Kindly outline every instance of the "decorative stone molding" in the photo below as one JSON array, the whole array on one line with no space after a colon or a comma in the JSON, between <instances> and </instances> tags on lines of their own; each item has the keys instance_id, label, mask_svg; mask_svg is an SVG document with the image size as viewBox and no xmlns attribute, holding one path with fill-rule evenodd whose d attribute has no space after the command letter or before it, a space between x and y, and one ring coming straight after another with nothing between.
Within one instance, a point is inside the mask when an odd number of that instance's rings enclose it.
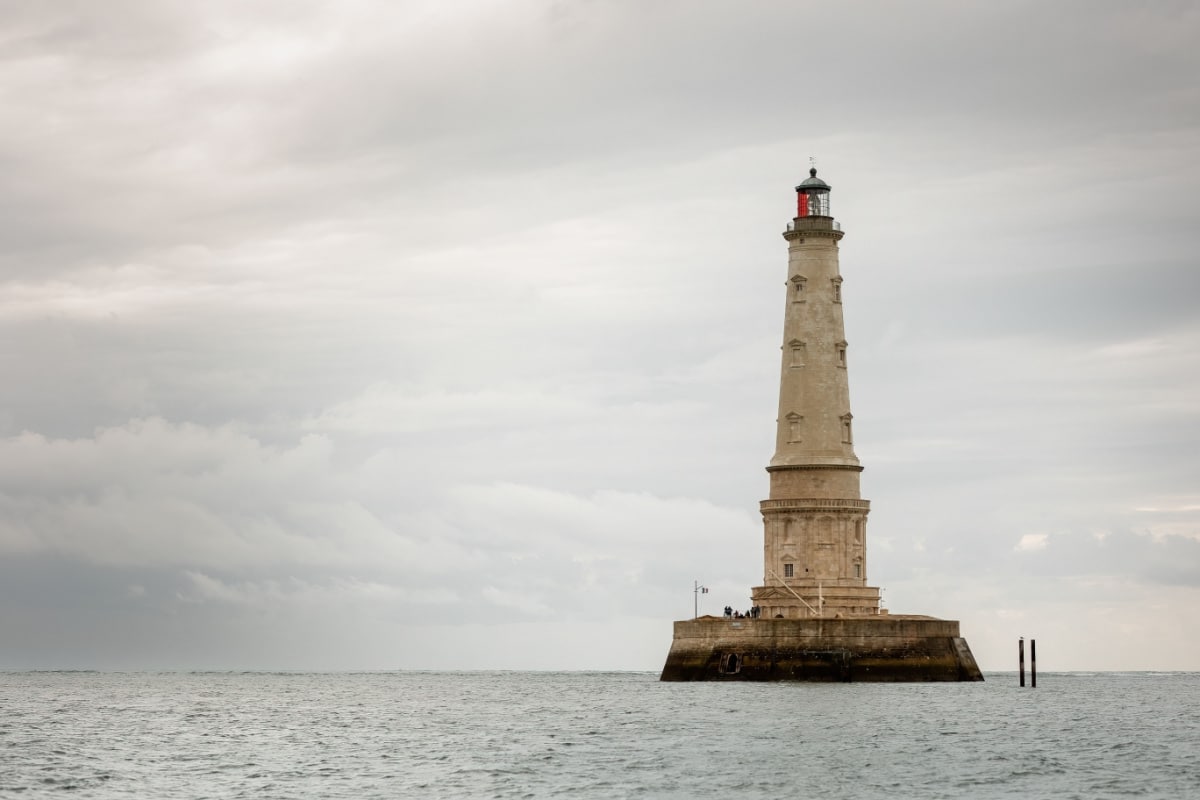
<instances>
[{"instance_id":1,"label":"decorative stone molding","mask_svg":"<svg viewBox=\"0 0 1200 800\"><path fill-rule=\"evenodd\" d=\"M790 348L791 354L790 367L803 367L805 361L806 343L798 339L793 339L786 345Z\"/></svg>"},{"instance_id":2,"label":"decorative stone molding","mask_svg":"<svg viewBox=\"0 0 1200 800\"><path fill-rule=\"evenodd\" d=\"M831 498L790 498L788 499L770 499L760 501L760 510L776 512L787 511L799 511L868 512L870 508L870 500Z\"/></svg>"},{"instance_id":3,"label":"decorative stone molding","mask_svg":"<svg viewBox=\"0 0 1200 800\"><path fill-rule=\"evenodd\" d=\"M788 443L794 444L802 441L801 436L803 416L791 411L785 418L788 424Z\"/></svg>"},{"instance_id":4,"label":"decorative stone molding","mask_svg":"<svg viewBox=\"0 0 1200 800\"><path fill-rule=\"evenodd\" d=\"M770 465L765 468L767 472L771 472L793 470L847 470L859 472L863 472L863 466L855 464L839 464L817 463L815 464L796 464Z\"/></svg>"},{"instance_id":5,"label":"decorative stone molding","mask_svg":"<svg viewBox=\"0 0 1200 800\"><path fill-rule=\"evenodd\" d=\"M793 244L804 244L806 236L817 238L831 238L835 243L845 236L842 231L807 230L802 232L794 231L787 231L782 234L784 238Z\"/></svg>"},{"instance_id":6,"label":"decorative stone molding","mask_svg":"<svg viewBox=\"0 0 1200 800\"><path fill-rule=\"evenodd\" d=\"M798 274L790 277L792 302L799 303L806 302L806 294L805 289L807 281L806 277Z\"/></svg>"}]
</instances>

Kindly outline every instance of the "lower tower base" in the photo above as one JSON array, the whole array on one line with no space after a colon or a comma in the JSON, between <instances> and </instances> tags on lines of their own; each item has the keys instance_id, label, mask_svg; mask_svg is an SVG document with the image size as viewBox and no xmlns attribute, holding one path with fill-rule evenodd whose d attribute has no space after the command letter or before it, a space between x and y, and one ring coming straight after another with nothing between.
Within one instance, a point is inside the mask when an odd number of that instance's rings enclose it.
<instances>
[{"instance_id":1,"label":"lower tower base","mask_svg":"<svg viewBox=\"0 0 1200 800\"><path fill-rule=\"evenodd\" d=\"M858 617L796 619L707 617L674 622L674 638L660 680L669 681L741 680L746 681L876 682L980 681L984 679L965 639L959 637L959 622L915 615L878 615Z\"/></svg>"}]
</instances>

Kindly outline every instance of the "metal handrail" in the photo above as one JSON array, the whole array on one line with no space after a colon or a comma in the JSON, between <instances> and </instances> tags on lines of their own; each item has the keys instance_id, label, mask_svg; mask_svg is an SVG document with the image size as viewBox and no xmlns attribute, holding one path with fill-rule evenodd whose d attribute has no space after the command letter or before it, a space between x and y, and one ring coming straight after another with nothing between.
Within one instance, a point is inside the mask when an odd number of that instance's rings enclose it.
<instances>
[{"instance_id":1,"label":"metal handrail","mask_svg":"<svg viewBox=\"0 0 1200 800\"><path fill-rule=\"evenodd\" d=\"M829 221L831 229L837 231L842 231L842 226L837 220L827 217L805 217L804 219L826 219ZM787 222L786 231L791 232L796 231L795 220Z\"/></svg>"}]
</instances>

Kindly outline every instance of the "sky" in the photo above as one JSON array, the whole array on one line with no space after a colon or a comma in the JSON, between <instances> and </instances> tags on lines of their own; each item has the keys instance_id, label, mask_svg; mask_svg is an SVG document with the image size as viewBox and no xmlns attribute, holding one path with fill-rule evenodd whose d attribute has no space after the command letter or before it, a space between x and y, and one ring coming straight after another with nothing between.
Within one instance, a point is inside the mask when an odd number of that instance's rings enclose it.
<instances>
[{"instance_id":1,"label":"sky","mask_svg":"<svg viewBox=\"0 0 1200 800\"><path fill-rule=\"evenodd\" d=\"M675 620L748 603L762 579L760 502L774 445L788 223L797 184L815 158L839 222L852 403L868 518L868 575L891 611L956 618L984 670L1015 669L1017 637L1037 638L1042 670L1200 670L1200 213L1200 6L1189 2L836 3L691 0L67 1L0 5L0 669L661 669Z\"/></svg>"}]
</instances>

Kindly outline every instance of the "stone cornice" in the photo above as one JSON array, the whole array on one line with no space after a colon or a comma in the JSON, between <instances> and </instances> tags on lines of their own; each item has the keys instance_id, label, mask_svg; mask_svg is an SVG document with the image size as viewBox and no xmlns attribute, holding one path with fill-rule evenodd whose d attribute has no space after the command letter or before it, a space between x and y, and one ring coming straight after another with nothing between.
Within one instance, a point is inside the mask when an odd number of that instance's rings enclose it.
<instances>
[{"instance_id":1,"label":"stone cornice","mask_svg":"<svg viewBox=\"0 0 1200 800\"><path fill-rule=\"evenodd\" d=\"M849 470L858 472L862 472L864 468L860 465L842 464L817 463L815 464L770 465L765 468L768 473L779 471L794 470Z\"/></svg>"},{"instance_id":2,"label":"stone cornice","mask_svg":"<svg viewBox=\"0 0 1200 800\"><path fill-rule=\"evenodd\" d=\"M831 238L835 241L839 241L843 238L844 234L841 230L821 229L808 229L804 230L789 230L782 233L783 237L790 242L797 239L801 239L809 237L822 237Z\"/></svg>"},{"instance_id":3,"label":"stone cornice","mask_svg":"<svg viewBox=\"0 0 1200 800\"><path fill-rule=\"evenodd\" d=\"M769 499L760 501L760 508L761 512L774 511L801 510L819 510L845 512L867 512L870 508L870 500L833 498L788 498L786 499Z\"/></svg>"}]
</instances>

